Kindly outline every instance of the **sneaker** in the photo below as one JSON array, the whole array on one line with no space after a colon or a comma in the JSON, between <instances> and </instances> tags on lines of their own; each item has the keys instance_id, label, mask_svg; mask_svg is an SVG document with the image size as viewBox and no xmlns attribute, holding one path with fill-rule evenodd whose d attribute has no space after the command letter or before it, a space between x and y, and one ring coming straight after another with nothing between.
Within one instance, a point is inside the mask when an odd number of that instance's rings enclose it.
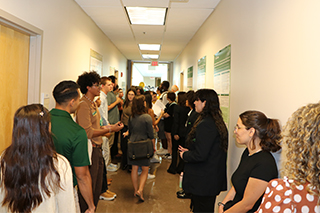
<instances>
[{"instance_id":1,"label":"sneaker","mask_svg":"<svg viewBox=\"0 0 320 213\"><path fill-rule=\"evenodd\" d=\"M163 155L163 158L168 159L172 159L172 157L168 152L167 155L166 153L164 157Z\"/></svg>"},{"instance_id":2,"label":"sneaker","mask_svg":"<svg viewBox=\"0 0 320 213\"><path fill-rule=\"evenodd\" d=\"M107 191L101 194L99 198L99 199L109 201L111 201L115 199L115 195L108 193L108 189Z\"/></svg>"},{"instance_id":3,"label":"sneaker","mask_svg":"<svg viewBox=\"0 0 320 213\"><path fill-rule=\"evenodd\" d=\"M105 191L109 194L115 196L113 197L117 197L116 193L112 192L109 190Z\"/></svg>"},{"instance_id":4,"label":"sneaker","mask_svg":"<svg viewBox=\"0 0 320 213\"><path fill-rule=\"evenodd\" d=\"M111 164L107 166L107 171L109 171L114 172L118 170L119 169L112 166L111 165Z\"/></svg>"},{"instance_id":5,"label":"sneaker","mask_svg":"<svg viewBox=\"0 0 320 213\"><path fill-rule=\"evenodd\" d=\"M110 163L109 166L116 168L118 168L118 165L116 164Z\"/></svg>"},{"instance_id":6,"label":"sneaker","mask_svg":"<svg viewBox=\"0 0 320 213\"><path fill-rule=\"evenodd\" d=\"M140 166L138 169L138 175L141 175L142 171L142 168Z\"/></svg>"},{"instance_id":7,"label":"sneaker","mask_svg":"<svg viewBox=\"0 0 320 213\"><path fill-rule=\"evenodd\" d=\"M157 154L155 152L153 156L150 160L150 163L160 163L160 160Z\"/></svg>"},{"instance_id":8,"label":"sneaker","mask_svg":"<svg viewBox=\"0 0 320 213\"><path fill-rule=\"evenodd\" d=\"M155 177L156 176L152 174L148 174L147 180L148 179L154 179Z\"/></svg>"},{"instance_id":9,"label":"sneaker","mask_svg":"<svg viewBox=\"0 0 320 213\"><path fill-rule=\"evenodd\" d=\"M162 148L158 150L155 152L159 155L164 155L168 153L168 151L169 150L165 149Z\"/></svg>"}]
</instances>

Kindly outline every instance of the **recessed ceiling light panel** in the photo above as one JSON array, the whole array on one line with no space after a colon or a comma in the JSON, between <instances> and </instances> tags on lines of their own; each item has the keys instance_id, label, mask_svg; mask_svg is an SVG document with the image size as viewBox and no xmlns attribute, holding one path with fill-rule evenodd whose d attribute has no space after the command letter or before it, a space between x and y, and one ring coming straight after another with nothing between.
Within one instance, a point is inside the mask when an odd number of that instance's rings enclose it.
<instances>
[{"instance_id":1,"label":"recessed ceiling light panel","mask_svg":"<svg viewBox=\"0 0 320 213\"><path fill-rule=\"evenodd\" d=\"M160 44L139 44L139 49L142 50L159 51L160 49Z\"/></svg>"},{"instance_id":2,"label":"recessed ceiling light panel","mask_svg":"<svg viewBox=\"0 0 320 213\"><path fill-rule=\"evenodd\" d=\"M144 7L125 7L126 10L131 24L148 25L163 25L165 24L165 20L167 9L168 8L162 8Z\"/></svg>"},{"instance_id":3,"label":"recessed ceiling light panel","mask_svg":"<svg viewBox=\"0 0 320 213\"><path fill-rule=\"evenodd\" d=\"M142 57L145 59L158 59L159 57L159 55L155 54L142 54Z\"/></svg>"}]
</instances>

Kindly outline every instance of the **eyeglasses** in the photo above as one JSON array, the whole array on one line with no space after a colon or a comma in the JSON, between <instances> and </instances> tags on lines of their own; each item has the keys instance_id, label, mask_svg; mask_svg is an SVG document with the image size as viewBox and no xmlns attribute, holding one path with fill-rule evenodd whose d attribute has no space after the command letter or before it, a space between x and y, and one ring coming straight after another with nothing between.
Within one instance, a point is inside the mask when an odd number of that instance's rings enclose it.
<instances>
[{"instance_id":1,"label":"eyeglasses","mask_svg":"<svg viewBox=\"0 0 320 213\"><path fill-rule=\"evenodd\" d=\"M101 87L101 84L94 84L91 86L100 87Z\"/></svg>"}]
</instances>

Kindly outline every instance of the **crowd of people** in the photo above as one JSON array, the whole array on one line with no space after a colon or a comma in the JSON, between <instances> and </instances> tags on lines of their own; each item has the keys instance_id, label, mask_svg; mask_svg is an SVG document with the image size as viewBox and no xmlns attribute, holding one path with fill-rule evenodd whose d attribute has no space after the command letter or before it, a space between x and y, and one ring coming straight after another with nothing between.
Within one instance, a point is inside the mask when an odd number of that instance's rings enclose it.
<instances>
[{"instance_id":1,"label":"crowd of people","mask_svg":"<svg viewBox=\"0 0 320 213\"><path fill-rule=\"evenodd\" d=\"M109 171L117 171L119 166L111 162L117 157L121 157L120 168L130 172L133 186L133 195L141 202L145 201L144 188L147 178L155 178L155 174L150 174L150 163L159 161L159 156L172 160L167 172L171 174L180 174L182 178L182 190L177 192L178 198L191 198L190 211L195 212L214 212L216 197L228 188L227 172L228 130L223 118L217 93L212 89L200 89L196 91L180 91L175 84L171 89L169 81L163 81L156 91L144 91L140 86L127 89L125 96L119 87L115 76L102 77L94 71L81 74L76 81L63 81L57 84L53 90L53 96L57 105L50 111L38 103L20 107L15 113L11 144L0 156L1 176L0 199L0 212L94 212L100 199L113 200L118 196L107 188L113 180L106 178ZM319 198L320 192L320 139L320 103L300 107L291 117L282 131L278 120L269 118L263 112L250 110L240 114L234 129L235 138L237 143L246 147L242 154L238 167L231 176L232 186L222 201L217 204L219 213L228 212L320 212ZM276 162L271 152L277 152L282 146L286 155L283 178L280 179ZM132 155L132 147L140 143L143 148L149 142L153 145L152 153L137 158L138 154ZM143 154L144 148L138 151ZM121 152L117 149L120 144Z\"/></svg>"}]
</instances>

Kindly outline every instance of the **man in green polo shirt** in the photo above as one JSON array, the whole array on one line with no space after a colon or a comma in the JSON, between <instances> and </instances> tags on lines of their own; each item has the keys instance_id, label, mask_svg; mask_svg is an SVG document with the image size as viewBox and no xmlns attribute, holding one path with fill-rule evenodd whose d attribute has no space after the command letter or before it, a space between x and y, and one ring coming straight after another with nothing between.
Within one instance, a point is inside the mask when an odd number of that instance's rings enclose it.
<instances>
[{"instance_id":1,"label":"man in green polo shirt","mask_svg":"<svg viewBox=\"0 0 320 213\"><path fill-rule=\"evenodd\" d=\"M88 206L87 212L94 212L95 208L93 200L92 183L90 172L88 167L90 163L88 152L88 141L86 131L81 126L74 122L70 114L75 112L80 102L79 85L72 81L63 81L54 87L53 93L56 103L55 108L50 111L51 115L51 129L56 150L60 154L66 157L69 161L71 165L73 174L73 182L74 186L78 185L78 189L85 200ZM86 210L81 210L82 212Z\"/></svg>"}]
</instances>

